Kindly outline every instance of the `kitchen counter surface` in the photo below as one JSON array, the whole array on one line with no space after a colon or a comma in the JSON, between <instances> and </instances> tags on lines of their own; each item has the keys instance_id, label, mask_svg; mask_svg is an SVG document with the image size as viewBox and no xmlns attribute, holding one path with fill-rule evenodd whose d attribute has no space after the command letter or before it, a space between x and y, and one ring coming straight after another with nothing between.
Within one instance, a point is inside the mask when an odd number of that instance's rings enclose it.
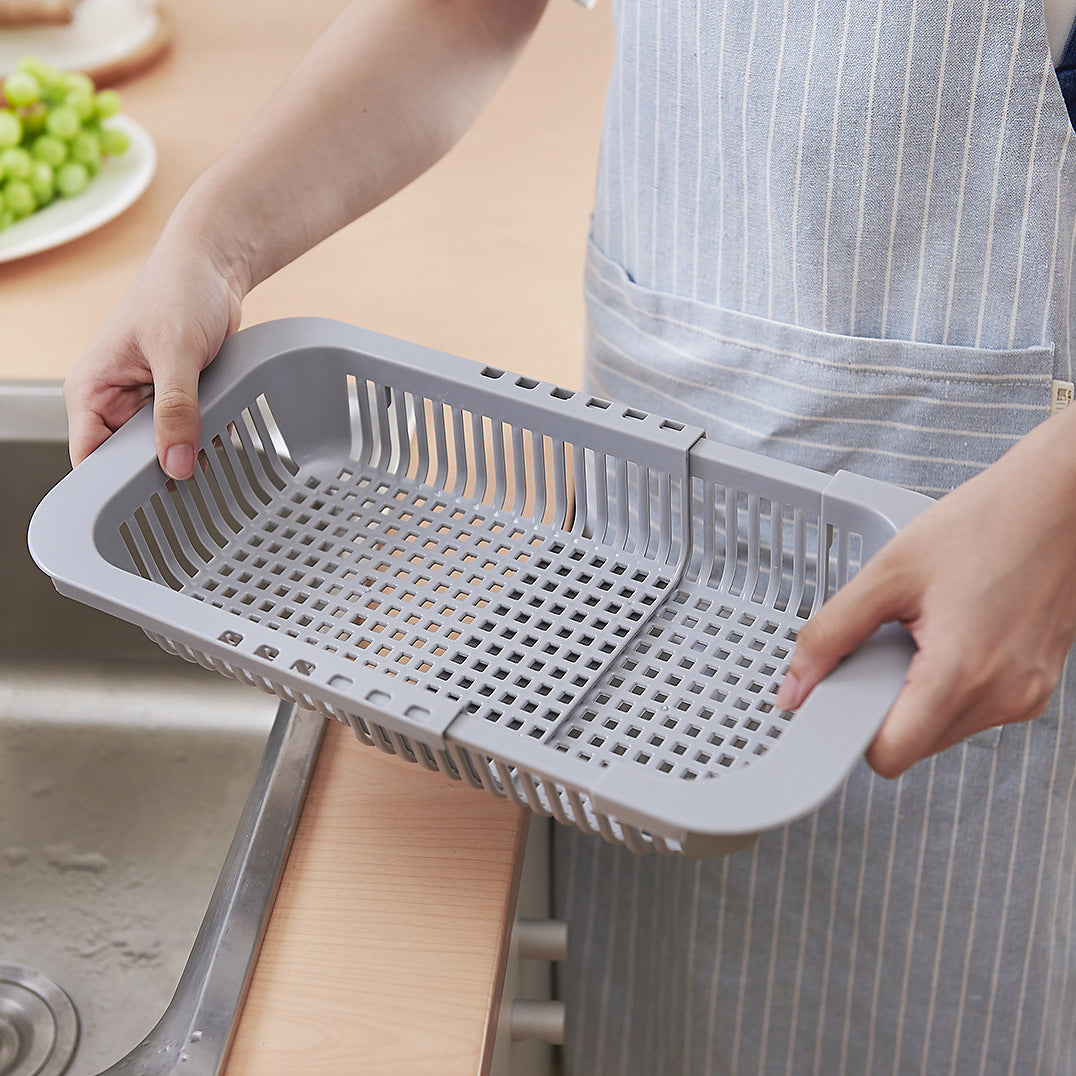
<instances>
[{"instance_id":1,"label":"kitchen counter surface","mask_svg":"<svg viewBox=\"0 0 1076 1076\"><path fill-rule=\"evenodd\" d=\"M526 820L514 807L358 744L348 729L329 729L230 1059L227 1075L286 1073L351 1074L361 1057L363 1072L471 1076L487 1064ZM611 31L605 6L589 12L568 0L552 0L534 41L482 118L448 157L396 198L318 246L255 290L245 304L245 325L294 314L333 317L571 387L578 384L583 319L581 281L603 89L611 58ZM0 378L60 380L138 269L175 202L193 178L225 148L342 5L340 0L235 5L203 0L166 4L174 31L172 51L149 70L119 86L126 111L149 131L157 145L160 165L148 192L129 211L94 233L54 250L0 266Z\"/></svg>"},{"instance_id":2,"label":"kitchen counter surface","mask_svg":"<svg viewBox=\"0 0 1076 1076\"><path fill-rule=\"evenodd\" d=\"M482 117L445 159L393 199L327 240L255 289L244 305L244 324L297 314L332 317L571 386L578 382L582 329L582 267L594 179L602 97L611 59L611 32L606 4L590 12L571 0L552 0L534 39ZM272 0L254 6L201 0L165 1L174 29L172 51L148 71L119 86L126 112L146 128L156 142L160 162L150 188L130 210L98 231L62 247L0 266L0 310L4 334L0 376L22 378L62 377L133 277L177 200L194 178L226 148L342 6L345 0L307 0L301 5Z\"/></svg>"}]
</instances>

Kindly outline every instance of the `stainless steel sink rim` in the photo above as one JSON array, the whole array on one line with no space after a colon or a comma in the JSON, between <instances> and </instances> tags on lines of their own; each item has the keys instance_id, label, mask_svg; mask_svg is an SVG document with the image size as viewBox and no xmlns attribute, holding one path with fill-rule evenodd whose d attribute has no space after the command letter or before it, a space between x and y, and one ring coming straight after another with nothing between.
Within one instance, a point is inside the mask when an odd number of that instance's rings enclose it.
<instances>
[{"instance_id":1,"label":"stainless steel sink rim","mask_svg":"<svg viewBox=\"0 0 1076 1076\"><path fill-rule=\"evenodd\" d=\"M72 1058L78 1041L79 1023L75 1007L63 989L40 972L20 965L0 964L0 1076L61 1076Z\"/></svg>"},{"instance_id":2,"label":"stainless steel sink rim","mask_svg":"<svg viewBox=\"0 0 1076 1076\"><path fill-rule=\"evenodd\" d=\"M223 1069L299 818L324 733L326 718L281 702L256 779L245 806L210 904L171 1004L154 1029L132 1052L98 1076L165 1076L174 1072L189 1076L219 1076Z\"/></svg>"}]
</instances>

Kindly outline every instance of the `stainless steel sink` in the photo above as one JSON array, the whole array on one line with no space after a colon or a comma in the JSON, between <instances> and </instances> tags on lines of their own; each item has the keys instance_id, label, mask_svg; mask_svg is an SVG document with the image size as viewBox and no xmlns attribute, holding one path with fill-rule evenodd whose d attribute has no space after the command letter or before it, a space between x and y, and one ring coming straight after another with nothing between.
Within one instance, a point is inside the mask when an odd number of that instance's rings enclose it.
<instances>
[{"instance_id":1,"label":"stainless steel sink","mask_svg":"<svg viewBox=\"0 0 1076 1076\"><path fill-rule=\"evenodd\" d=\"M0 383L0 1076L94 1076L107 1073L203 1075L221 1071L321 739L324 720L161 652L139 630L58 596L26 552L26 528L39 499L68 469L63 403L58 384Z\"/></svg>"}]
</instances>

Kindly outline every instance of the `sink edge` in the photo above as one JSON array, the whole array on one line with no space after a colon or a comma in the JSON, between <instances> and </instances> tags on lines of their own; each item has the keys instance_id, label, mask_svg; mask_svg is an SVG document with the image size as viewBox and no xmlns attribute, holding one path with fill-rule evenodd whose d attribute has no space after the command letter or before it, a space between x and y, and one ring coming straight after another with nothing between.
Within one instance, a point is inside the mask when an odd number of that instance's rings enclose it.
<instances>
[{"instance_id":1,"label":"sink edge","mask_svg":"<svg viewBox=\"0 0 1076 1076\"><path fill-rule=\"evenodd\" d=\"M225 1064L323 738L327 718L281 702L255 779L208 907L171 1003L157 1024L140 1044L98 1076L220 1076Z\"/></svg>"}]
</instances>

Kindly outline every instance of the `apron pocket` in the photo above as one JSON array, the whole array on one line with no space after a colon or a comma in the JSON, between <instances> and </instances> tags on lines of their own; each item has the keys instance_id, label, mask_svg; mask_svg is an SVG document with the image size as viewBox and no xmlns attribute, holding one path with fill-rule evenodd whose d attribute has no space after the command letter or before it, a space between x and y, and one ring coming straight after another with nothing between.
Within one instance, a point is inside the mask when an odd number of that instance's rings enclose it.
<instances>
[{"instance_id":1,"label":"apron pocket","mask_svg":"<svg viewBox=\"0 0 1076 1076\"><path fill-rule=\"evenodd\" d=\"M585 375L587 391L702 427L717 440L830 473L845 468L938 497L996 460L1011 444L1047 417L1053 362L1052 346L999 350L846 336L799 327L639 287L591 241L587 264L587 348Z\"/></svg>"}]
</instances>

